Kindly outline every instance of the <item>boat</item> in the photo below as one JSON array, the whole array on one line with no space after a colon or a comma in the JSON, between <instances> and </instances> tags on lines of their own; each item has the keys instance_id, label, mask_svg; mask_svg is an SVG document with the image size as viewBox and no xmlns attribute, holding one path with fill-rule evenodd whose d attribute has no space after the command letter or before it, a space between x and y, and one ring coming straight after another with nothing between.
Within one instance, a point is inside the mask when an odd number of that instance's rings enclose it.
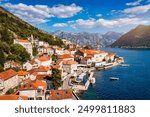
<instances>
[{"instance_id":1,"label":"boat","mask_svg":"<svg viewBox=\"0 0 150 117\"><path fill-rule=\"evenodd\" d=\"M110 77L110 80L119 80L119 78L115 77Z\"/></svg>"},{"instance_id":2,"label":"boat","mask_svg":"<svg viewBox=\"0 0 150 117\"><path fill-rule=\"evenodd\" d=\"M96 80L93 76L90 80L90 83L94 84L96 81Z\"/></svg>"},{"instance_id":3,"label":"boat","mask_svg":"<svg viewBox=\"0 0 150 117\"><path fill-rule=\"evenodd\" d=\"M121 66L127 67L131 65L128 64L121 64Z\"/></svg>"}]
</instances>

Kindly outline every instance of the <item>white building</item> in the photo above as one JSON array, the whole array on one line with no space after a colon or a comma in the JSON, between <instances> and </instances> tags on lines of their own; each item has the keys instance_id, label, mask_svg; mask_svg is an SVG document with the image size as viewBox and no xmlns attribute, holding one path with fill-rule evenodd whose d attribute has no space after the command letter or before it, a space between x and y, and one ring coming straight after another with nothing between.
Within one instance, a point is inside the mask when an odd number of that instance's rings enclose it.
<instances>
[{"instance_id":1,"label":"white building","mask_svg":"<svg viewBox=\"0 0 150 117\"><path fill-rule=\"evenodd\" d=\"M35 80L27 80L29 81L24 81L21 85L21 87L19 89L19 95L22 96L27 96L29 100L45 100L45 94L47 86L45 81Z\"/></svg>"},{"instance_id":2,"label":"white building","mask_svg":"<svg viewBox=\"0 0 150 117\"><path fill-rule=\"evenodd\" d=\"M12 60L13 61L8 61L4 63L4 70L8 69L9 68L20 68L21 70L22 66L20 64Z\"/></svg>"},{"instance_id":3,"label":"white building","mask_svg":"<svg viewBox=\"0 0 150 117\"><path fill-rule=\"evenodd\" d=\"M74 73L74 71L78 70L77 69L77 67L78 63L76 61L70 60L64 60L63 63L63 71L69 73L69 74Z\"/></svg>"},{"instance_id":4,"label":"white building","mask_svg":"<svg viewBox=\"0 0 150 117\"><path fill-rule=\"evenodd\" d=\"M40 55L43 54L53 55L54 53L54 49L50 47L39 47L38 50L38 52Z\"/></svg>"},{"instance_id":5,"label":"white building","mask_svg":"<svg viewBox=\"0 0 150 117\"><path fill-rule=\"evenodd\" d=\"M29 61L23 64L23 69L26 69L28 71L32 69L38 68L40 65L39 63L33 60L31 61Z\"/></svg>"},{"instance_id":6,"label":"white building","mask_svg":"<svg viewBox=\"0 0 150 117\"><path fill-rule=\"evenodd\" d=\"M63 55L64 53L64 49L62 48L57 48L59 47L55 48L54 49L56 55Z\"/></svg>"},{"instance_id":7,"label":"white building","mask_svg":"<svg viewBox=\"0 0 150 117\"><path fill-rule=\"evenodd\" d=\"M41 66L44 66L49 67L52 63L52 58L51 57L47 55L44 55L34 60Z\"/></svg>"},{"instance_id":8,"label":"white building","mask_svg":"<svg viewBox=\"0 0 150 117\"><path fill-rule=\"evenodd\" d=\"M13 88L19 85L19 81L17 72L15 72L15 71L11 69L0 73L0 94L4 94L11 88Z\"/></svg>"},{"instance_id":9,"label":"white building","mask_svg":"<svg viewBox=\"0 0 150 117\"><path fill-rule=\"evenodd\" d=\"M31 57L32 59L33 57L33 50L32 43L30 41L26 40L16 40L13 42L21 45L22 45L30 55Z\"/></svg>"}]
</instances>

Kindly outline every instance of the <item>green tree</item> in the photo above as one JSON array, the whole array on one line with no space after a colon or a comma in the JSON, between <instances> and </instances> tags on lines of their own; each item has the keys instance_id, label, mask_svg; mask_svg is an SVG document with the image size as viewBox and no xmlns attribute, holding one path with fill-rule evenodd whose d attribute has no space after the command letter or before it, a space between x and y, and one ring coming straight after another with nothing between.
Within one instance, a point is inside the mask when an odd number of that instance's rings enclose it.
<instances>
[{"instance_id":1,"label":"green tree","mask_svg":"<svg viewBox=\"0 0 150 117\"><path fill-rule=\"evenodd\" d=\"M52 61L56 61L58 58L58 56L53 54L51 57L52 57Z\"/></svg>"},{"instance_id":2,"label":"green tree","mask_svg":"<svg viewBox=\"0 0 150 117\"><path fill-rule=\"evenodd\" d=\"M12 44L11 47L11 53L14 55L10 57L15 57L13 58L18 57L16 59L21 62L23 62L21 63L25 62L30 59L30 55L23 46L22 46L18 44Z\"/></svg>"},{"instance_id":3,"label":"green tree","mask_svg":"<svg viewBox=\"0 0 150 117\"><path fill-rule=\"evenodd\" d=\"M37 47L33 47L33 56L36 56L38 53Z\"/></svg>"},{"instance_id":4,"label":"green tree","mask_svg":"<svg viewBox=\"0 0 150 117\"><path fill-rule=\"evenodd\" d=\"M5 54L4 54L3 50L0 50L0 65L3 66L6 60Z\"/></svg>"},{"instance_id":5,"label":"green tree","mask_svg":"<svg viewBox=\"0 0 150 117\"><path fill-rule=\"evenodd\" d=\"M60 70L53 68L52 71L52 75L51 76L53 85L55 89L57 89L62 86L63 82L61 78Z\"/></svg>"}]
</instances>

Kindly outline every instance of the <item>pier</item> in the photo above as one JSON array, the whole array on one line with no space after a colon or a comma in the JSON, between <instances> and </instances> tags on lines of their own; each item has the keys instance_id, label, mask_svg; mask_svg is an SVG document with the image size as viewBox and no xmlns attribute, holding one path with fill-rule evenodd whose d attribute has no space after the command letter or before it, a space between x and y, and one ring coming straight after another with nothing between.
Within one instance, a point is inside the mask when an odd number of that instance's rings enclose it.
<instances>
[{"instance_id":1,"label":"pier","mask_svg":"<svg viewBox=\"0 0 150 117\"><path fill-rule=\"evenodd\" d=\"M86 91L88 88L90 84L90 80L93 78L94 72L91 72L91 73L87 81L86 81L85 85L75 85L74 84L73 89L75 89L76 92L81 91Z\"/></svg>"}]
</instances>

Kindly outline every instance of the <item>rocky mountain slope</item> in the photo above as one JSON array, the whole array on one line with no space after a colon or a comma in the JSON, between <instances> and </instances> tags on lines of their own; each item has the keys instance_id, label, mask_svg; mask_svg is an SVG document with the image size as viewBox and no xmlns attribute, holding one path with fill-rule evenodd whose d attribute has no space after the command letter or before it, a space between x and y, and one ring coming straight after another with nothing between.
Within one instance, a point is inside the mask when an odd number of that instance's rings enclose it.
<instances>
[{"instance_id":1,"label":"rocky mountain slope","mask_svg":"<svg viewBox=\"0 0 150 117\"><path fill-rule=\"evenodd\" d=\"M114 47L128 47L141 48L145 48L150 47L150 26L142 25L137 26L135 29L133 29L127 33L122 36L121 38L114 42L111 46Z\"/></svg>"}]
</instances>

